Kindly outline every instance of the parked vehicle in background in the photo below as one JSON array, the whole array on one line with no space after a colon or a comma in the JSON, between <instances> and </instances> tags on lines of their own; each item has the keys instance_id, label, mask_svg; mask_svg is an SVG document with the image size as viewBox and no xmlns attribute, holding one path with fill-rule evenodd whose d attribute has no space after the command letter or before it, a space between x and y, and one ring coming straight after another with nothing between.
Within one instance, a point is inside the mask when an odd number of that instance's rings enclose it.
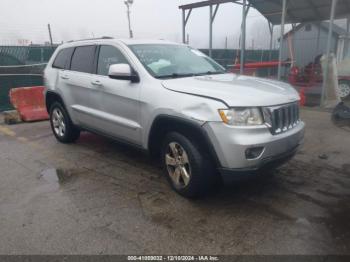
<instances>
[{"instance_id":1,"label":"parked vehicle in background","mask_svg":"<svg viewBox=\"0 0 350 262\"><path fill-rule=\"evenodd\" d=\"M187 197L197 197L207 192L218 179L230 180L239 175L248 175L266 166L279 164L293 156L303 139L304 125L299 116L299 94L288 84L275 81L227 73L221 66L199 51L188 46L164 41L119 40L113 39L94 39L67 43L59 46L45 69L46 103L50 116L52 130L58 141L65 143L73 142L78 139L81 130L87 130L126 142L148 151L154 156L159 156L170 184L176 192Z\"/></svg>"},{"instance_id":2,"label":"parked vehicle in background","mask_svg":"<svg viewBox=\"0 0 350 262\"><path fill-rule=\"evenodd\" d=\"M339 82L338 83L338 93L339 97L345 100L346 99L350 98L350 59L349 57L341 61L337 64L337 69Z\"/></svg>"}]
</instances>

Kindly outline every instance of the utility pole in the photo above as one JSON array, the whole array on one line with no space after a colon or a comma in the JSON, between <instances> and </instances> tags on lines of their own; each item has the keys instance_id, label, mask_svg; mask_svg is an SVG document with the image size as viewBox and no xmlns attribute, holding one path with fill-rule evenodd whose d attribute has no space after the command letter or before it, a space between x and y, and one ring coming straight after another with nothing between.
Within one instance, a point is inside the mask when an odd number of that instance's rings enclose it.
<instances>
[{"instance_id":1,"label":"utility pole","mask_svg":"<svg viewBox=\"0 0 350 262\"><path fill-rule=\"evenodd\" d=\"M133 38L133 33L131 28L131 24L130 13L131 13L130 8L133 3L133 0L125 0L124 2L127 7L127 16L128 20L129 36L131 38Z\"/></svg>"},{"instance_id":2,"label":"utility pole","mask_svg":"<svg viewBox=\"0 0 350 262\"><path fill-rule=\"evenodd\" d=\"M48 29L50 41L51 46L53 46L53 42L52 38L51 27L49 23L48 25Z\"/></svg>"}]
</instances>

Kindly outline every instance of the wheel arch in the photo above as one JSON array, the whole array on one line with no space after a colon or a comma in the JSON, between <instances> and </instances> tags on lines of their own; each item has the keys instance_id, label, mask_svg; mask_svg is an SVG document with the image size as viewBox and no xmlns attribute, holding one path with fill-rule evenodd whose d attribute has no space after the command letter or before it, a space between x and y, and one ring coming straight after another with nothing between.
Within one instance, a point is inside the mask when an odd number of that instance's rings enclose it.
<instances>
[{"instance_id":1,"label":"wheel arch","mask_svg":"<svg viewBox=\"0 0 350 262\"><path fill-rule=\"evenodd\" d=\"M148 149L152 157L159 157L163 140L166 134L170 132L178 132L195 140L202 150L206 151L214 162L214 164L218 167L220 164L216 153L214 147L211 142L209 136L205 130L200 124L190 120L179 117L167 115L158 115L154 120L151 126L149 134L147 143Z\"/></svg>"},{"instance_id":2,"label":"wheel arch","mask_svg":"<svg viewBox=\"0 0 350 262\"><path fill-rule=\"evenodd\" d=\"M46 109L48 113L50 112L50 108L53 103L56 102L60 102L66 109L65 104L62 98L58 93L51 91L47 91L45 97Z\"/></svg>"}]
</instances>

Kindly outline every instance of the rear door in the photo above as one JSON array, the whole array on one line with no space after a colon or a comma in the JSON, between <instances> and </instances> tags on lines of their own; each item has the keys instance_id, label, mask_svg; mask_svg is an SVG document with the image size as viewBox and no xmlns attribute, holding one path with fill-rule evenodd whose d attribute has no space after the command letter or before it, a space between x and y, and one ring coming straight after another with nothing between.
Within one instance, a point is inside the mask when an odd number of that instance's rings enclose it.
<instances>
[{"instance_id":1,"label":"rear door","mask_svg":"<svg viewBox=\"0 0 350 262\"><path fill-rule=\"evenodd\" d=\"M65 48L61 50L60 50L57 55L52 64L53 72L55 73L56 77L55 82L53 86L54 89L57 89L60 94L63 95L65 94L67 87L66 85L68 84L66 75L67 71L69 68L71 57L74 51L74 48ZM49 75L48 79L52 79ZM69 101L64 100L67 102Z\"/></svg>"},{"instance_id":2,"label":"rear door","mask_svg":"<svg viewBox=\"0 0 350 262\"><path fill-rule=\"evenodd\" d=\"M95 117L94 112L98 107L98 100L95 86L92 83L92 74L94 70L94 64L96 53L96 45L86 45L75 47L70 63L69 71L65 71L64 77L67 84L67 90L65 94L69 94L68 100L70 101L71 116L74 118L75 122L81 125L86 126L94 125L94 121Z\"/></svg>"},{"instance_id":3,"label":"rear door","mask_svg":"<svg viewBox=\"0 0 350 262\"><path fill-rule=\"evenodd\" d=\"M119 80L108 78L108 72L110 65L124 63L131 65L125 55L121 51L120 49L113 45L101 45L99 48L97 63L96 75L93 76L93 80L94 85L99 87L100 100L100 112L98 112L98 127L102 129L102 131L111 135L136 144L141 144L140 108L139 96L140 92L140 83L132 83L128 80Z\"/></svg>"}]
</instances>

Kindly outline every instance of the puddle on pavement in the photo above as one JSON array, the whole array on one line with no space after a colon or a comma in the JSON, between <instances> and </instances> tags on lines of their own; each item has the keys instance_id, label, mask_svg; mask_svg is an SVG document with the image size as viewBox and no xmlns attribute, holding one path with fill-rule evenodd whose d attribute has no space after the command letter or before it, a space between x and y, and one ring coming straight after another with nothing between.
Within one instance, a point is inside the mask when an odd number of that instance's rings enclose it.
<instances>
[{"instance_id":1,"label":"puddle on pavement","mask_svg":"<svg viewBox=\"0 0 350 262\"><path fill-rule=\"evenodd\" d=\"M50 168L52 169L47 169L41 172L39 178L39 179L43 179L52 184L62 184L66 183L71 180L74 176L75 171L69 170L60 169Z\"/></svg>"}]
</instances>

